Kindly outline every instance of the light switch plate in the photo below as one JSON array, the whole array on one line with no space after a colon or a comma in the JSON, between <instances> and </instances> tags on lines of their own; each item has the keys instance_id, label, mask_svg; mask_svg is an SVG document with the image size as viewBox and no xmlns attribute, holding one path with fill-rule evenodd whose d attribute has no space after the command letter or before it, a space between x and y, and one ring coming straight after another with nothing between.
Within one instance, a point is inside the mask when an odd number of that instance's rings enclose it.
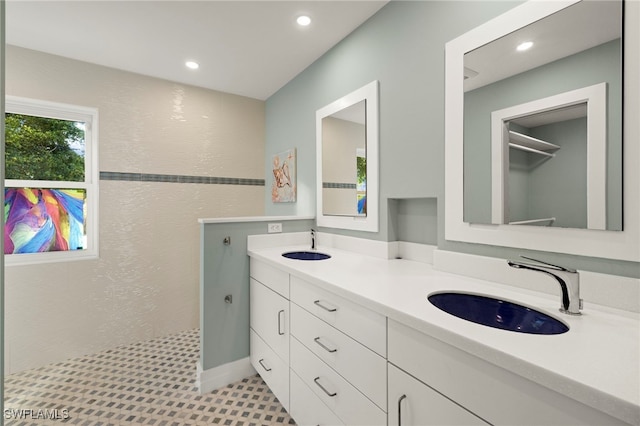
<instances>
[{"instance_id":1,"label":"light switch plate","mask_svg":"<svg viewBox=\"0 0 640 426\"><path fill-rule=\"evenodd\" d=\"M282 231L282 223L269 223L268 226L268 233L281 233Z\"/></svg>"}]
</instances>

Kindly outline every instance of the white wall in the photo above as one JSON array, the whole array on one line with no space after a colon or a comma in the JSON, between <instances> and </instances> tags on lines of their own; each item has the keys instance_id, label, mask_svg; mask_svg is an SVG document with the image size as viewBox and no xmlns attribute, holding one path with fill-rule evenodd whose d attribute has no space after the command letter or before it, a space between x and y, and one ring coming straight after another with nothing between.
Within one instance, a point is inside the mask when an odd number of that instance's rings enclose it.
<instances>
[{"instance_id":1,"label":"white wall","mask_svg":"<svg viewBox=\"0 0 640 426\"><path fill-rule=\"evenodd\" d=\"M263 215L264 186L100 180L100 256L99 260L7 267L5 286L5 364L7 374L120 345L198 327L199 233L197 218ZM7 46L6 94L99 108L99 163L101 172L120 172L264 179L264 101L187 86L14 47Z\"/></svg>"},{"instance_id":2,"label":"white wall","mask_svg":"<svg viewBox=\"0 0 640 426\"><path fill-rule=\"evenodd\" d=\"M332 117L326 117L322 119L323 133L323 182L357 185L357 153L358 149L365 151L365 125ZM350 215L358 215L356 188L323 188L323 209L325 214Z\"/></svg>"}]
</instances>

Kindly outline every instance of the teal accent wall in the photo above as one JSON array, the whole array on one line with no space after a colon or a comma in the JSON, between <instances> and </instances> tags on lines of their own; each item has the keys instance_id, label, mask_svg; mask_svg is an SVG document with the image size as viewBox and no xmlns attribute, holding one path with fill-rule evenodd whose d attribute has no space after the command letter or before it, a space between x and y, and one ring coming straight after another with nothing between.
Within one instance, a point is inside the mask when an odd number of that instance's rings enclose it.
<instances>
[{"instance_id":1,"label":"teal accent wall","mask_svg":"<svg viewBox=\"0 0 640 426\"><path fill-rule=\"evenodd\" d=\"M518 1L392 1L266 101L265 190L265 214L270 215L315 215L315 116L316 110L374 80L379 80L380 124L380 231L376 233L330 230L332 232L364 238L392 241L398 238L398 232L392 228L401 221L391 200L414 199L437 199L437 218L425 217L430 234L437 235L437 246L446 250L503 258L512 258L522 254L585 270L640 278L638 263L591 258L449 241L444 240L444 107L445 43L522 3ZM293 147L297 147L298 175L298 202L290 205L270 203L271 155ZM402 215L415 218L415 224L401 231L409 236L421 232L418 224L423 225L419 219L426 207L421 202L407 202L402 207Z\"/></svg>"},{"instance_id":2,"label":"teal accent wall","mask_svg":"<svg viewBox=\"0 0 640 426\"><path fill-rule=\"evenodd\" d=\"M379 80L380 130L380 232L374 233L335 232L381 240L390 239L388 199L415 198L431 198L441 196L444 188L444 47L446 42L515 6L520 2L400 1L392 1L366 22L266 101L266 174L265 213L271 215L315 215L316 172L315 157L315 112L320 108L374 80ZM297 147L298 175L298 202L293 205L273 204L270 200L271 170L271 155L293 147Z\"/></svg>"},{"instance_id":3,"label":"teal accent wall","mask_svg":"<svg viewBox=\"0 0 640 426\"><path fill-rule=\"evenodd\" d=\"M402 241L420 244L437 245L438 241L437 234L437 208L438 204L436 198L404 198L400 199L391 199L387 200L389 226L388 224L389 241Z\"/></svg>"},{"instance_id":4,"label":"teal accent wall","mask_svg":"<svg viewBox=\"0 0 640 426\"><path fill-rule=\"evenodd\" d=\"M200 359L203 370L214 368L249 356L249 258L247 254L247 236L267 233L267 224L274 221L258 221L252 222L234 222L201 224L200 295L200 326L201 350ZM313 220L305 220L281 221L284 232L310 231L314 224ZM224 301L226 295L232 295L233 303L229 304ZM228 235L231 239L231 245L225 245L223 241Z\"/></svg>"}]
</instances>

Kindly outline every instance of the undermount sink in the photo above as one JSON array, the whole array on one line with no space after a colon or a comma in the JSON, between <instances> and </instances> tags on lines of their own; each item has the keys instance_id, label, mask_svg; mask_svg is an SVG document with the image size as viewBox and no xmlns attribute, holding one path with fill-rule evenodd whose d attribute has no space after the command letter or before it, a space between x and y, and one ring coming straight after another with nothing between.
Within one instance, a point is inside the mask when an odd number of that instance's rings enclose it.
<instances>
[{"instance_id":1,"label":"undermount sink","mask_svg":"<svg viewBox=\"0 0 640 426\"><path fill-rule=\"evenodd\" d=\"M319 252L313 251L294 251L290 252L282 253L282 256L290 259L303 260L322 260L329 259L331 256L327 254Z\"/></svg>"},{"instance_id":2,"label":"undermount sink","mask_svg":"<svg viewBox=\"0 0 640 426\"><path fill-rule=\"evenodd\" d=\"M427 298L432 304L443 311L462 319L486 326L515 332L548 335L561 334L566 332L570 329L566 324L548 315L530 308L511 302L480 295L452 292L433 293Z\"/></svg>"}]
</instances>

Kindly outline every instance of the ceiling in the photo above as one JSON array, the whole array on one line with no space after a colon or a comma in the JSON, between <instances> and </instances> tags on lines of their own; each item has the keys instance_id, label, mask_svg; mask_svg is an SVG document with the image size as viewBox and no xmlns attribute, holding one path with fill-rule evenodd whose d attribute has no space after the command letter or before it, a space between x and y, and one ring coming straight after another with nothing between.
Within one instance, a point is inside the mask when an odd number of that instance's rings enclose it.
<instances>
[{"instance_id":1,"label":"ceiling","mask_svg":"<svg viewBox=\"0 0 640 426\"><path fill-rule=\"evenodd\" d=\"M6 39L9 44L159 78L264 100L274 93L383 7L389 0L377 1L362 0L352 1L243 1L187 0L168 1L160 0L126 1L110 0L56 1L7 0L6 5ZM296 25L296 18L303 14L310 16L313 22L307 28ZM187 69L184 64L189 59L201 64L198 70Z\"/></svg>"},{"instance_id":2,"label":"ceiling","mask_svg":"<svg viewBox=\"0 0 640 426\"><path fill-rule=\"evenodd\" d=\"M465 74L464 90L469 91L571 55L621 37L622 29L622 1L582 1L470 52L466 53L464 58ZM518 53L515 48L524 41L534 41L533 49Z\"/></svg>"}]
</instances>

